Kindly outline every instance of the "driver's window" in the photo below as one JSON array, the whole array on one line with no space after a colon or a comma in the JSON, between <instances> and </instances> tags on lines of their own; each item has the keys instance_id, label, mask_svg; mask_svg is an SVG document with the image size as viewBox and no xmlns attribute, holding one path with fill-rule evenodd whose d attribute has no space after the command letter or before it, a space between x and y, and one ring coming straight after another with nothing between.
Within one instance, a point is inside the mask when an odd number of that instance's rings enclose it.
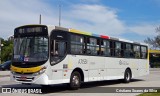
<instances>
[{"instance_id":1,"label":"driver's window","mask_svg":"<svg viewBox=\"0 0 160 96\"><path fill-rule=\"evenodd\" d=\"M54 55L63 56L65 55L65 48L66 50L65 46L66 48L65 42L57 42L56 40L55 44L55 48Z\"/></svg>"},{"instance_id":2,"label":"driver's window","mask_svg":"<svg viewBox=\"0 0 160 96\"><path fill-rule=\"evenodd\" d=\"M66 53L66 42L62 41L60 41L52 40L51 45L51 64L57 63L58 62L62 59L63 59Z\"/></svg>"}]
</instances>

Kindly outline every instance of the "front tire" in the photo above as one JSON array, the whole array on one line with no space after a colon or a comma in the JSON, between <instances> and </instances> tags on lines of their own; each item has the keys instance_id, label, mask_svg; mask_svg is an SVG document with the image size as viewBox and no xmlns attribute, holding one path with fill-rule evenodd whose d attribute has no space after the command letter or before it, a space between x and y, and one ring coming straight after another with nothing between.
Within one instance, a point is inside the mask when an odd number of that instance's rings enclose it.
<instances>
[{"instance_id":1,"label":"front tire","mask_svg":"<svg viewBox=\"0 0 160 96\"><path fill-rule=\"evenodd\" d=\"M76 89L80 88L81 82L81 76L79 72L76 71L71 74L70 83L70 88L73 90L78 90Z\"/></svg>"},{"instance_id":2,"label":"front tire","mask_svg":"<svg viewBox=\"0 0 160 96\"><path fill-rule=\"evenodd\" d=\"M124 77L124 83L129 83L131 80L132 74L131 76L131 72L128 68L125 72Z\"/></svg>"}]
</instances>

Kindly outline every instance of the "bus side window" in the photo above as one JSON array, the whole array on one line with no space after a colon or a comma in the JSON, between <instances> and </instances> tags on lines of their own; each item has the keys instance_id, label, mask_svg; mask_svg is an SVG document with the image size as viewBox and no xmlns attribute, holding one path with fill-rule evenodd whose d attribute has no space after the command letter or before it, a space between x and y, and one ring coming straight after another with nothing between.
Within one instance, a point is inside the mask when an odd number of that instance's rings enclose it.
<instances>
[{"instance_id":1,"label":"bus side window","mask_svg":"<svg viewBox=\"0 0 160 96\"><path fill-rule=\"evenodd\" d=\"M96 55L100 55L98 54L99 52L99 45L97 44L99 44L97 39L95 38L87 38L87 54Z\"/></svg>"},{"instance_id":2,"label":"bus side window","mask_svg":"<svg viewBox=\"0 0 160 96\"><path fill-rule=\"evenodd\" d=\"M60 61L62 59L63 59L66 54L67 50L67 43L63 41L59 41L53 40L51 42L51 54L50 52L51 56L50 54L51 58L51 64L53 64Z\"/></svg>"},{"instance_id":3,"label":"bus side window","mask_svg":"<svg viewBox=\"0 0 160 96\"><path fill-rule=\"evenodd\" d=\"M140 46L136 45L134 45L133 48L135 58L140 58Z\"/></svg>"},{"instance_id":4,"label":"bus side window","mask_svg":"<svg viewBox=\"0 0 160 96\"><path fill-rule=\"evenodd\" d=\"M143 46L141 46L141 57L142 59L146 59L147 57L147 47Z\"/></svg>"},{"instance_id":5,"label":"bus side window","mask_svg":"<svg viewBox=\"0 0 160 96\"><path fill-rule=\"evenodd\" d=\"M103 56L110 56L111 55L110 46L110 42L106 40L102 40L101 43L101 52Z\"/></svg>"},{"instance_id":6,"label":"bus side window","mask_svg":"<svg viewBox=\"0 0 160 96\"><path fill-rule=\"evenodd\" d=\"M133 54L132 53L131 44L125 44L124 57L127 58L134 57L132 56Z\"/></svg>"},{"instance_id":7,"label":"bus side window","mask_svg":"<svg viewBox=\"0 0 160 96\"><path fill-rule=\"evenodd\" d=\"M115 47L114 49L115 45L115 42L111 41L110 44L111 51L111 55L112 57L115 56Z\"/></svg>"},{"instance_id":8,"label":"bus side window","mask_svg":"<svg viewBox=\"0 0 160 96\"><path fill-rule=\"evenodd\" d=\"M63 57L66 53L66 42L56 42L55 53L56 55L61 56Z\"/></svg>"},{"instance_id":9,"label":"bus side window","mask_svg":"<svg viewBox=\"0 0 160 96\"><path fill-rule=\"evenodd\" d=\"M85 50L84 52L85 47L83 46L85 46L84 41L84 37L83 36L71 34L71 51L70 49L72 55L73 54L84 54Z\"/></svg>"},{"instance_id":10,"label":"bus side window","mask_svg":"<svg viewBox=\"0 0 160 96\"><path fill-rule=\"evenodd\" d=\"M53 43L54 45L54 40L51 40L51 44L50 48L51 56L55 55L54 54L54 47Z\"/></svg>"},{"instance_id":11,"label":"bus side window","mask_svg":"<svg viewBox=\"0 0 160 96\"><path fill-rule=\"evenodd\" d=\"M130 57L131 58L135 58L133 48L133 44L131 44Z\"/></svg>"},{"instance_id":12,"label":"bus side window","mask_svg":"<svg viewBox=\"0 0 160 96\"><path fill-rule=\"evenodd\" d=\"M97 55L101 55L100 47L101 41L100 43L100 39L97 39L97 45L96 52L97 50Z\"/></svg>"},{"instance_id":13,"label":"bus side window","mask_svg":"<svg viewBox=\"0 0 160 96\"><path fill-rule=\"evenodd\" d=\"M115 56L117 57L121 57L122 53L121 55L121 43L119 42L115 42Z\"/></svg>"}]
</instances>

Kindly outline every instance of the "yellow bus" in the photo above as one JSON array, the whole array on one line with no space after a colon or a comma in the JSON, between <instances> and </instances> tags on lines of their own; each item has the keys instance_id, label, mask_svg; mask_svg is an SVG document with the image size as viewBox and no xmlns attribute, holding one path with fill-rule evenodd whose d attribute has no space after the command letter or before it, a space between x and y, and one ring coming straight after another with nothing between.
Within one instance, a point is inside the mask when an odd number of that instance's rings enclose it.
<instances>
[{"instance_id":1,"label":"yellow bus","mask_svg":"<svg viewBox=\"0 0 160 96\"><path fill-rule=\"evenodd\" d=\"M156 67L160 67L160 50L151 50L150 48L149 52L150 58L150 67L152 68Z\"/></svg>"}]
</instances>

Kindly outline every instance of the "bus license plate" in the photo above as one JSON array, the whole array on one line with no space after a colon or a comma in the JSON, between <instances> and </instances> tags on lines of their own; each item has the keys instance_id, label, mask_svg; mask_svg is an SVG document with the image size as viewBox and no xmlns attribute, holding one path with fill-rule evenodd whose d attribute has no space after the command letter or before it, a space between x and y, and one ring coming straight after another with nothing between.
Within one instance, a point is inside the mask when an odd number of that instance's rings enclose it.
<instances>
[{"instance_id":1,"label":"bus license plate","mask_svg":"<svg viewBox=\"0 0 160 96\"><path fill-rule=\"evenodd\" d=\"M26 80L28 78L23 76L22 76L21 75L20 80Z\"/></svg>"}]
</instances>

